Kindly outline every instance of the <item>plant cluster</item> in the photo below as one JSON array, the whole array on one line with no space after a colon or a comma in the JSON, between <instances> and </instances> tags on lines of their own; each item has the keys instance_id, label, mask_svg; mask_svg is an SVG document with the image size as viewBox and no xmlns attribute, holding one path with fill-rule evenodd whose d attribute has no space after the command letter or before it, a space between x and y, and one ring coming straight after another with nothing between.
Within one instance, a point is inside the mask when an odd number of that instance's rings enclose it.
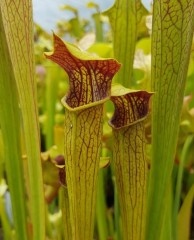
<instances>
[{"instance_id":1,"label":"plant cluster","mask_svg":"<svg viewBox=\"0 0 194 240\"><path fill-rule=\"evenodd\" d=\"M170 1L154 0L151 12L146 9L140 1L116 0L113 6L103 13L95 2L89 2L87 6L95 11L90 20L81 19L78 10L70 5L61 6L61 11L72 11L73 17L68 21L59 21L53 36L32 22L32 0L1 0L0 8L0 224L5 240L90 240L94 239L105 240L191 240L194 235L192 227L194 220L193 206L194 190L194 137L194 101L192 97L194 90L194 59L193 55L194 9L194 0Z\"/></svg>"}]
</instances>

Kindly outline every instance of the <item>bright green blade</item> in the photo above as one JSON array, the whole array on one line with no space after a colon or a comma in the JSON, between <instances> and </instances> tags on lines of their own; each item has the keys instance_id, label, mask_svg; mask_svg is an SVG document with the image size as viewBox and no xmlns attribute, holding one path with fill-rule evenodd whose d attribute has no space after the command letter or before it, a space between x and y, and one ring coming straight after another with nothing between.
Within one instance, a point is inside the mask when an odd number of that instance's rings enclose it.
<instances>
[{"instance_id":1,"label":"bright green blade","mask_svg":"<svg viewBox=\"0 0 194 240\"><path fill-rule=\"evenodd\" d=\"M5 159L6 173L8 180L9 189L11 194L12 207L13 211L13 216L14 224L16 232L16 236L18 240L27 240L27 224L26 205L24 179L20 141L20 113L18 99L18 95L12 66L5 34L2 18L2 13L0 10L0 77L0 122L2 134L4 145L4 153Z\"/></svg>"},{"instance_id":2,"label":"bright green blade","mask_svg":"<svg viewBox=\"0 0 194 240\"><path fill-rule=\"evenodd\" d=\"M97 200L96 207L96 217L98 229L99 238L100 240L104 240L107 239L108 235L108 228L106 216L106 202L104 190L104 178L102 170L100 170L98 180Z\"/></svg>"},{"instance_id":3,"label":"bright green blade","mask_svg":"<svg viewBox=\"0 0 194 240\"><path fill-rule=\"evenodd\" d=\"M103 42L104 37L103 34L103 24L101 19L101 15L100 13L96 13L92 15L92 17L94 21L95 25L96 39L97 42Z\"/></svg>"},{"instance_id":4,"label":"bright green blade","mask_svg":"<svg viewBox=\"0 0 194 240\"><path fill-rule=\"evenodd\" d=\"M122 67L117 76L115 80L119 83L126 87L131 87L133 64L135 49L138 29L138 25L140 22L143 15L147 13L146 9L143 6L140 0L116 0L114 4L111 8L104 12L109 18L113 34L114 56L122 65Z\"/></svg>"},{"instance_id":5,"label":"bright green blade","mask_svg":"<svg viewBox=\"0 0 194 240\"><path fill-rule=\"evenodd\" d=\"M60 73L62 73L52 64L51 64L47 66L48 70L47 71L47 76L46 83L47 81L46 90L46 113L47 117L46 128L46 148L47 150L51 147L53 146L54 136L55 115L55 110L57 97L58 85L60 77Z\"/></svg>"},{"instance_id":6,"label":"bright green blade","mask_svg":"<svg viewBox=\"0 0 194 240\"><path fill-rule=\"evenodd\" d=\"M194 198L194 186L193 184L186 196L179 212L178 219L178 240L189 240L190 238L190 224L192 211L192 207Z\"/></svg>"},{"instance_id":7,"label":"bright green blade","mask_svg":"<svg viewBox=\"0 0 194 240\"><path fill-rule=\"evenodd\" d=\"M188 157L189 151L193 146L193 136L191 135L190 137L189 135L185 141L182 151L180 159L180 161L177 176L176 186L175 191L174 201L173 208L173 213L174 227L173 232L174 230L174 238L177 239L178 229L177 223L178 219L178 213L180 205L181 199L182 182L183 180L184 166Z\"/></svg>"},{"instance_id":8,"label":"bright green blade","mask_svg":"<svg viewBox=\"0 0 194 240\"><path fill-rule=\"evenodd\" d=\"M12 63L14 70L20 105L22 118L23 122L24 138L27 157L29 177L30 209L31 218L33 230L33 240L41 240L45 239L45 220L44 195L42 175L40 153L40 145L36 98L36 84L34 76L34 58L33 35L32 8L32 4L31 0L22 1L18 0L13 1L9 0L1 0L1 8L9 50Z\"/></svg>"},{"instance_id":9,"label":"bright green blade","mask_svg":"<svg viewBox=\"0 0 194 240\"><path fill-rule=\"evenodd\" d=\"M146 239L155 240L161 235L161 231L164 218L166 202L166 196L169 182L171 177L175 154L179 127L180 114L183 100L184 91L193 34L194 4L194 0L188 1L184 0L180 1L174 0L170 1L160 0L155 0L154 3L153 13L152 48L152 91L156 92L153 98L152 113L152 140L153 144L152 151L152 158L148 202L148 207L147 232Z\"/></svg>"}]
</instances>

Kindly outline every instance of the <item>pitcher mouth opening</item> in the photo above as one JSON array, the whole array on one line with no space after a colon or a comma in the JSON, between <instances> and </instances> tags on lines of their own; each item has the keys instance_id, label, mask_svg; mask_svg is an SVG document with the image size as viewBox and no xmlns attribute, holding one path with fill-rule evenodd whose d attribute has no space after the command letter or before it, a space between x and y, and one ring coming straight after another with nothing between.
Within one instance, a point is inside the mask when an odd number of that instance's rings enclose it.
<instances>
[{"instance_id":1,"label":"pitcher mouth opening","mask_svg":"<svg viewBox=\"0 0 194 240\"><path fill-rule=\"evenodd\" d=\"M86 109L99 105L104 104L108 99L109 101L110 97L107 97L101 100L93 102L83 105L76 107L74 107L74 108L70 106L67 102L67 96L64 96L61 100L61 102L65 108L72 112L76 112L77 111Z\"/></svg>"}]
</instances>

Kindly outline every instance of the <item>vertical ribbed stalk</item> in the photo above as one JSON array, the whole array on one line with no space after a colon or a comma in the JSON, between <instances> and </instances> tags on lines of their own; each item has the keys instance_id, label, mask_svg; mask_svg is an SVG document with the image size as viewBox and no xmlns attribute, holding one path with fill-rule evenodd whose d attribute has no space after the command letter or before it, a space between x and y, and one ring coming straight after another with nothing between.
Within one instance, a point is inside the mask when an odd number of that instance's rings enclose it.
<instances>
[{"instance_id":1,"label":"vertical ribbed stalk","mask_svg":"<svg viewBox=\"0 0 194 240\"><path fill-rule=\"evenodd\" d=\"M67 73L69 77L70 87L68 92L62 101L65 108L65 144L64 153L66 174L69 202L70 215L72 234L72 240L89 240L93 239L94 221L96 195L97 179L101 149L102 124L103 114L103 106L105 101L109 99L112 78L118 70L120 66L114 59L104 59L93 57L71 45L65 43L54 34L54 53L45 56L59 64Z\"/></svg>"},{"instance_id":2,"label":"vertical ribbed stalk","mask_svg":"<svg viewBox=\"0 0 194 240\"><path fill-rule=\"evenodd\" d=\"M190 235L191 231L190 225L191 221L193 204L194 198L194 183L193 183L187 194L181 207L178 216L178 240L190 240L192 239Z\"/></svg>"},{"instance_id":3,"label":"vertical ribbed stalk","mask_svg":"<svg viewBox=\"0 0 194 240\"><path fill-rule=\"evenodd\" d=\"M98 185L97 196L97 200L96 215L98 231L99 239L102 240L106 240L108 236L108 231L107 216L106 201L105 197L104 184L104 174L103 170L99 170Z\"/></svg>"},{"instance_id":4,"label":"vertical ribbed stalk","mask_svg":"<svg viewBox=\"0 0 194 240\"><path fill-rule=\"evenodd\" d=\"M165 231L163 224L165 220L166 197L169 183L171 179L172 172L176 150L180 119L180 115L182 107L187 72L189 61L194 28L194 0L173 0L169 1L163 0L155 0L153 8L152 47L152 71L151 75L152 83L152 91L156 92L153 98L152 111L152 158L150 174L148 201L147 228L146 239L155 240L161 235L161 231Z\"/></svg>"},{"instance_id":5,"label":"vertical ribbed stalk","mask_svg":"<svg viewBox=\"0 0 194 240\"><path fill-rule=\"evenodd\" d=\"M103 36L103 24L101 18L101 14L98 12L94 14L93 13L92 17L94 20L95 25L96 39L97 42L103 42L104 37Z\"/></svg>"},{"instance_id":6,"label":"vertical ribbed stalk","mask_svg":"<svg viewBox=\"0 0 194 240\"><path fill-rule=\"evenodd\" d=\"M32 4L31 0L1 0L0 7L2 13L4 26L12 64L14 70L14 74L18 91L19 104L21 112L21 117L23 125L24 139L28 164L29 180L30 206L29 210L33 229L33 240L41 240L45 239L45 212L44 203L45 205L42 174L40 154L40 148L39 127L38 122L36 85L34 70L34 57L33 34L32 8Z\"/></svg>"},{"instance_id":7,"label":"vertical ribbed stalk","mask_svg":"<svg viewBox=\"0 0 194 240\"><path fill-rule=\"evenodd\" d=\"M114 182L114 216L115 232L115 239L117 240L122 239L122 235L121 222L120 209L119 205L118 192L117 187L115 181Z\"/></svg>"},{"instance_id":8,"label":"vertical ribbed stalk","mask_svg":"<svg viewBox=\"0 0 194 240\"><path fill-rule=\"evenodd\" d=\"M178 214L180 206L181 196L182 185L184 166L186 161L188 157L189 151L193 146L193 141L194 139L192 134L190 137L189 135L185 141L182 151L180 159L180 162L177 175L177 178L175 192L173 208L173 221L174 225L173 226L174 228L172 229L173 233L174 239L178 239Z\"/></svg>"},{"instance_id":9,"label":"vertical ribbed stalk","mask_svg":"<svg viewBox=\"0 0 194 240\"><path fill-rule=\"evenodd\" d=\"M46 147L47 151L53 144L54 134L55 114L55 111L57 96L58 85L60 72L58 71L57 73L57 70L55 66L52 65L48 67L47 71L47 75L46 96L46 113L47 117L46 126Z\"/></svg>"},{"instance_id":10,"label":"vertical ribbed stalk","mask_svg":"<svg viewBox=\"0 0 194 240\"><path fill-rule=\"evenodd\" d=\"M116 79L118 84L119 83L126 87L130 87L131 85L133 66L134 57L136 42L137 37L138 25L141 20L142 16L146 11L142 4L140 0L115 0L114 4L111 8L104 12L109 17L113 35L114 56L118 61L122 63L122 67Z\"/></svg>"},{"instance_id":11,"label":"vertical ribbed stalk","mask_svg":"<svg viewBox=\"0 0 194 240\"><path fill-rule=\"evenodd\" d=\"M113 140L114 142L113 149L114 156L113 156L115 167L115 173L117 181L121 212L122 220L123 235L123 239L128 240L143 240L145 232L145 214L146 192L147 170L147 165L145 157L145 135L144 122L141 122L130 127L127 127L121 130L113 130Z\"/></svg>"},{"instance_id":12,"label":"vertical ribbed stalk","mask_svg":"<svg viewBox=\"0 0 194 240\"><path fill-rule=\"evenodd\" d=\"M15 80L14 73L11 61L7 43L2 18L2 13L0 10L0 78L0 123L2 134L3 141L4 145L0 144L0 148L3 147L4 151L5 168L11 197L12 204L14 225L16 232L16 238L19 240L28 240L27 231L27 214L26 209L24 176L23 169L21 149L20 138L21 125L20 124L20 112L18 100L18 93ZM3 196L1 200L1 205L2 213L4 217L2 220L4 226L5 226L4 219L5 219L3 205ZM4 177L0 175L0 182L2 177Z\"/></svg>"},{"instance_id":13,"label":"vertical ribbed stalk","mask_svg":"<svg viewBox=\"0 0 194 240\"><path fill-rule=\"evenodd\" d=\"M72 236L71 226L69 216L70 212L69 211L69 204L68 191L66 187L61 187L59 195L60 197L60 203L62 214L62 221L63 221L61 225L62 233L62 239L69 240L67 239L71 240L72 239L71 235Z\"/></svg>"},{"instance_id":14,"label":"vertical ribbed stalk","mask_svg":"<svg viewBox=\"0 0 194 240\"><path fill-rule=\"evenodd\" d=\"M110 123L113 128L113 157L115 169L115 173L121 211L123 234L123 240L141 240L145 239L145 225L146 203L147 174L148 168L146 160L146 146L144 120L148 113L148 105L151 94L144 91L131 91L122 87L117 86L113 89L111 99L115 106L115 111Z\"/></svg>"},{"instance_id":15,"label":"vertical ribbed stalk","mask_svg":"<svg viewBox=\"0 0 194 240\"><path fill-rule=\"evenodd\" d=\"M86 239L88 240L93 238L94 219L95 209L97 178L101 150L102 122L103 104L78 111L72 112L66 109L65 116L65 148L64 155L66 162L66 167L67 183L69 195L70 212L72 232L72 239L79 240Z\"/></svg>"}]
</instances>

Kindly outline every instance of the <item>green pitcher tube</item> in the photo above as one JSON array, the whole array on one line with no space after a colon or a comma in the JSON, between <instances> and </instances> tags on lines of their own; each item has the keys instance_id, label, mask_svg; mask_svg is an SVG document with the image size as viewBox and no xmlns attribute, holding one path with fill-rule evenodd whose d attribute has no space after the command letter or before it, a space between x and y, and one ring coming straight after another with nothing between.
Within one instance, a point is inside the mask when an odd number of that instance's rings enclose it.
<instances>
[{"instance_id":1,"label":"green pitcher tube","mask_svg":"<svg viewBox=\"0 0 194 240\"><path fill-rule=\"evenodd\" d=\"M115 109L114 115L110 121L113 131L113 157L115 170L116 182L118 191L121 213L123 232L123 240L143 240L145 235L146 193L147 172L148 168L146 158L146 145L144 121L148 113L149 106L148 105L151 94L144 91L133 91L125 88L119 85L113 87L111 99L114 103Z\"/></svg>"},{"instance_id":2,"label":"green pitcher tube","mask_svg":"<svg viewBox=\"0 0 194 240\"><path fill-rule=\"evenodd\" d=\"M97 181L101 149L101 143L103 116L103 103L108 100L110 96L112 76L119 70L120 65L115 59L103 59L90 56L69 44L63 42L61 39L54 35L54 53L46 56L63 67L69 76L69 91L62 100L65 110L65 119L64 130L65 134L64 151L67 184L69 200L70 216L73 240L93 240L94 221Z\"/></svg>"}]
</instances>

